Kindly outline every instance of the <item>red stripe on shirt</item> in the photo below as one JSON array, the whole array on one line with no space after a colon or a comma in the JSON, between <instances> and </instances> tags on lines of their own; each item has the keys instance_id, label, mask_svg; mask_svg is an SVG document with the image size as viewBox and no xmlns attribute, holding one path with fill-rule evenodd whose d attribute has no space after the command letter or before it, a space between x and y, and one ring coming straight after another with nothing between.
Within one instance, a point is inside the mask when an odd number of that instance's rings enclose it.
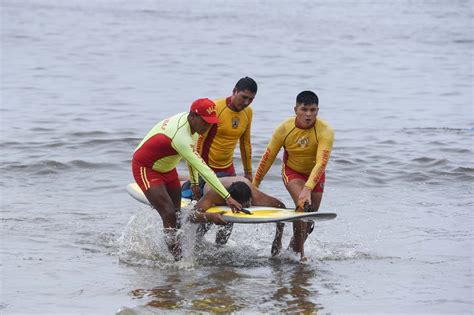
<instances>
[{"instance_id":1,"label":"red stripe on shirt","mask_svg":"<svg viewBox=\"0 0 474 315\"><path fill-rule=\"evenodd\" d=\"M217 124L213 124L210 129L206 138L203 144L202 153L201 155L204 161L208 164L209 154L212 143L216 135L218 127Z\"/></svg>"},{"instance_id":2,"label":"red stripe on shirt","mask_svg":"<svg viewBox=\"0 0 474 315\"><path fill-rule=\"evenodd\" d=\"M171 146L171 139L163 134L156 134L145 142L133 155L133 159L141 165L143 166L152 168L155 162L167 156L178 155L177 151Z\"/></svg>"}]
</instances>

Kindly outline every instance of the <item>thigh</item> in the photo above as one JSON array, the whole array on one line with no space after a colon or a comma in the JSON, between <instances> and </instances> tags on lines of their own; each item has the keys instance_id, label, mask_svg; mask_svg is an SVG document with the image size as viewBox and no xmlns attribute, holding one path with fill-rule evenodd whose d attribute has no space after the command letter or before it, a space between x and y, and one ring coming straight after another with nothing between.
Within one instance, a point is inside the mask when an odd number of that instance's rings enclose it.
<instances>
[{"instance_id":1,"label":"thigh","mask_svg":"<svg viewBox=\"0 0 474 315\"><path fill-rule=\"evenodd\" d=\"M167 191L173 203L175 210L176 211L180 211L181 207L181 187L179 186L167 186Z\"/></svg>"},{"instance_id":2,"label":"thigh","mask_svg":"<svg viewBox=\"0 0 474 315\"><path fill-rule=\"evenodd\" d=\"M300 194L304 187L308 178L306 175L297 172L292 169L287 165L283 165L282 170L282 179L284 184L291 196L293 200L296 207Z\"/></svg>"},{"instance_id":3,"label":"thigh","mask_svg":"<svg viewBox=\"0 0 474 315\"><path fill-rule=\"evenodd\" d=\"M312 208L317 212L320 206L324 190L325 180L325 173L323 173L319 181L313 190L311 196Z\"/></svg>"},{"instance_id":4,"label":"thigh","mask_svg":"<svg viewBox=\"0 0 474 315\"><path fill-rule=\"evenodd\" d=\"M158 210L171 207L174 208L174 204L170 195L169 194L165 184L161 184L155 185L151 187L145 192L144 193L147 198L155 209Z\"/></svg>"},{"instance_id":5,"label":"thigh","mask_svg":"<svg viewBox=\"0 0 474 315\"><path fill-rule=\"evenodd\" d=\"M144 193L146 197L150 202L153 207L157 210L161 217L165 228L177 228L176 219L175 206L173 201L167 190L165 184L161 184L157 185L154 185L151 187Z\"/></svg>"},{"instance_id":6,"label":"thigh","mask_svg":"<svg viewBox=\"0 0 474 315\"><path fill-rule=\"evenodd\" d=\"M311 194L311 205L314 210L314 211L318 211L320 206L323 194L323 192L315 192L314 190Z\"/></svg>"},{"instance_id":7,"label":"thigh","mask_svg":"<svg viewBox=\"0 0 474 315\"><path fill-rule=\"evenodd\" d=\"M181 185L179 180L179 176L177 172L176 168L175 168L170 171L165 173L161 173L161 179L164 183L166 188L166 190L169 196L170 197L175 209L175 211L179 211L181 207Z\"/></svg>"},{"instance_id":8,"label":"thigh","mask_svg":"<svg viewBox=\"0 0 474 315\"><path fill-rule=\"evenodd\" d=\"M294 180L290 180L286 185L285 184L286 188L290 194L296 207L297 202L300 194L303 189L306 182L304 180L300 179L292 179Z\"/></svg>"}]
</instances>

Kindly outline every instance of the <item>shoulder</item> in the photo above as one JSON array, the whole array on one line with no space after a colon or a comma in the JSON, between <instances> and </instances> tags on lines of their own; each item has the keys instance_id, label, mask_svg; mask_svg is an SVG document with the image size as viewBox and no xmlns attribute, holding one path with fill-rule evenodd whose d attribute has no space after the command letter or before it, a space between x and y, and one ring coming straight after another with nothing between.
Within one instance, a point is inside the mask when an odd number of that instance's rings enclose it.
<instances>
[{"instance_id":1,"label":"shoulder","mask_svg":"<svg viewBox=\"0 0 474 315\"><path fill-rule=\"evenodd\" d=\"M329 123L322 119L318 117L317 119L316 126L319 129L324 130L333 131L333 129Z\"/></svg>"},{"instance_id":2,"label":"shoulder","mask_svg":"<svg viewBox=\"0 0 474 315\"><path fill-rule=\"evenodd\" d=\"M182 112L184 113L175 114L175 115L165 119L158 124L157 123L156 128L159 128L161 132L169 132L173 130L179 129L182 126L187 123L187 119L188 113Z\"/></svg>"},{"instance_id":3,"label":"shoulder","mask_svg":"<svg viewBox=\"0 0 474 315\"><path fill-rule=\"evenodd\" d=\"M288 136L288 135L292 133L292 131L296 129L296 127L294 121L295 117L289 117L280 123L275 129L272 135L272 140L275 141L280 142L284 142Z\"/></svg>"},{"instance_id":4,"label":"shoulder","mask_svg":"<svg viewBox=\"0 0 474 315\"><path fill-rule=\"evenodd\" d=\"M226 107L226 98L217 98L219 99L215 99L214 102L216 106L217 111L218 110L221 110Z\"/></svg>"},{"instance_id":5,"label":"shoulder","mask_svg":"<svg viewBox=\"0 0 474 315\"><path fill-rule=\"evenodd\" d=\"M241 112L247 119L249 123L252 121L253 113L253 109L249 106L247 107Z\"/></svg>"},{"instance_id":6,"label":"shoulder","mask_svg":"<svg viewBox=\"0 0 474 315\"><path fill-rule=\"evenodd\" d=\"M175 131L174 132L173 139L178 139L181 141L190 142L194 142L195 139L191 133L191 128L188 121L188 117L189 113L181 113L177 115L176 115L171 118L169 123Z\"/></svg>"},{"instance_id":7,"label":"shoulder","mask_svg":"<svg viewBox=\"0 0 474 315\"><path fill-rule=\"evenodd\" d=\"M189 129L189 125L188 118L189 113L185 112L184 112L176 115L171 118L170 123L175 125L177 129L186 130L184 129Z\"/></svg>"},{"instance_id":8,"label":"shoulder","mask_svg":"<svg viewBox=\"0 0 474 315\"><path fill-rule=\"evenodd\" d=\"M296 128L295 121L295 117L293 116L291 116L281 122L277 127L275 131L280 133L282 132L287 133Z\"/></svg>"},{"instance_id":9,"label":"shoulder","mask_svg":"<svg viewBox=\"0 0 474 315\"><path fill-rule=\"evenodd\" d=\"M317 117L316 127L318 134L321 134L331 136L334 134L334 131L330 124L328 123L324 120L318 117L318 119Z\"/></svg>"},{"instance_id":10,"label":"shoulder","mask_svg":"<svg viewBox=\"0 0 474 315\"><path fill-rule=\"evenodd\" d=\"M187 112L182 112L172 117L175 118L175 116L177 120L179 125L187 124L188 122L187 118L188 118L189 113Z\"/></svg>"}]
</instances>

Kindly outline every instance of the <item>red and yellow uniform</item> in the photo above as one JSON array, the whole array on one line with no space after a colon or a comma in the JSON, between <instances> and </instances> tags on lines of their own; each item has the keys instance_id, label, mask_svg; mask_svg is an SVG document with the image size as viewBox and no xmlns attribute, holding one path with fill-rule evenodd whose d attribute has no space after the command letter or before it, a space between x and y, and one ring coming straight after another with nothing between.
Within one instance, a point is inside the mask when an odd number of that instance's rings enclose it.
<instances>
[{"instance_id":1,"label":"red and yellow uniform","mask_svg":"<svg viewBox=\"0 0 474 315\"><path fill-rule=\"evenodd\" d=\"M314 126L308 129L301 129L296 126L296 118L292 117L287 119L276 128L257 169L253 183L258 187L274 161L281 147L284 147L284 153L282 169L282 173L285 184L293 178L304 178L306 181L305 185L315 191L322 191L323 187L317 183L324 183L324 176L325 170L332 148L334 137L333 129L326 122L319 118L317 118Z\"/></svg>"},{"instance_id":2,"label":"red and yellow uniform","mask_svg":"<svg viewBox=\"0 0 474 315\"><path fill-rule=\"evenodd\" d=\"M229 108L231 97L219 99L214 101L216 105L217 115L219 122L211 127L207 132L199 137L197 145L197 149L206 163L216 172L223 172L231 175L235 175L233 160L234 151L238 141L240 142L240 150L245 174L252 172L251 155L251 145L250 138L252 117L253 113L251 108L247 107L239 112L234 111Z\"/></svg>"},{"instance_id":3,"label":"red and yellow uniform","mask_svg":"<svg viewBox=\"0 0 474 315\"><path fill-rule=\"evenodd\" d=\"M222 198L227 199L230 195L211 169L205 163L195 149L195 144L198 137L197 133L192 134L190 125L187 118L190 113L181 113L160 122L151 130L137 147L133 156L132 165L133 174L136 181L143 191L148 190L152 185L164 184L170 187L176 187L181 185L175 168L182 158L186 160L190 175L191 183L198 184L198 174L200 174L205 180Z\"/></svg>"}]
</instances>

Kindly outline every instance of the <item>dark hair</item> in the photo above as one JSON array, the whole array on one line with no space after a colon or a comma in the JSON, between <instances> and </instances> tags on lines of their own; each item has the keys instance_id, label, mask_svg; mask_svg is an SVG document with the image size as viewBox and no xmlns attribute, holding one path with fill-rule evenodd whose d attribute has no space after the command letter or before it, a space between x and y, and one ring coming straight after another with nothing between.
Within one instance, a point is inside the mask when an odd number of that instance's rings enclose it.
<instances>
[{"instance_id":1,"label":"dark hair","mask_svg":"<svg viewBox=\"0 0 474 315\"><path fill-rule=\"evenodd\" d=\"M257 84L253 79L249 77L244 77L246 78L242 78L236 83L235 88L239 91L249 90L251 92L256 94L257 92Z\"/></svg>"},{"instance_id":2,"label":"dark hair","mask_svg":"<svg viewBox=\"0 0 474 315\"><path fill-rule=\"evenodd\" d=\"M235 181L237 182L232 183L227 189L231 196L233 198L237 201L242 204L246 203L250 200L251 196L251 190L248 185L244 182L240 181Z\"/></svg>"},{"instance_id":3,"label":"dark hair","mask_svg":"<svg viewBox=\"0 0 474 315\"><path fill-rule=\"evenodd\" d=\"M299 104L307 105L310 104L314 104L318 105L319 104L319 100L317 95L314 92L310 91L303 91L299 93L296 98L296 103Z\"/></svg>"}]
</instances>

